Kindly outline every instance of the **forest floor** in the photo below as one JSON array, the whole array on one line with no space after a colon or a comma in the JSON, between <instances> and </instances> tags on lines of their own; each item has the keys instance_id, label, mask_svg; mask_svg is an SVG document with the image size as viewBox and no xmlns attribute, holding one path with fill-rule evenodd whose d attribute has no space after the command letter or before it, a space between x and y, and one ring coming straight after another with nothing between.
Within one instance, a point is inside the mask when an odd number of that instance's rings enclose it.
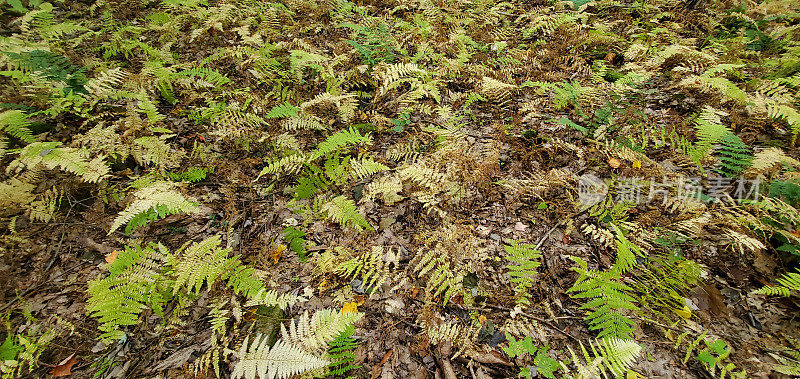
<instances>
[{"instance_id":1,"label":"forest floor","mask_svg":"<svg viewBox=\"0 0 800 379\"><path fill-rule=\"evenodd\" d=\"M271 3L252 0L0 0L0 235L0 371L4 377L242 377L471 378L624 376L628 378L786 377L800 374L800 273L795 275L800 248L800 155L795 144L800 128L800 4L789 0L589 1L289 0ZM247 349L260 332L270 340L266 350Z\"/></svg>"}]
</instances>

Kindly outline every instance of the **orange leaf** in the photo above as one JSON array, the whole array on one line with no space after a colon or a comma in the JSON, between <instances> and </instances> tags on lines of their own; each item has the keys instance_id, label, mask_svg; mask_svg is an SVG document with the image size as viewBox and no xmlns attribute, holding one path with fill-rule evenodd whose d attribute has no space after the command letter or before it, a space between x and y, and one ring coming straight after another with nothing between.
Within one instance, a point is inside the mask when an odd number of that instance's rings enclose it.
<instances>
[{"instance_id":1,"label":"orange leaf","mask_svg":"<svg viewBox=\"0 0 800 379\"><path fill-rule=\"evenodd\" d=\"M278 247L271 251L269 255L273 261L273 264L277 264L280 259L281 259L282 255L286 248L285 245L279 245Z\"/></svg>"},{"instance_id":2,"label":"orange leaf","mask_svg":"<svg viewBox=\"0 0 800 379\"><path fill-rule=\"evenodd\" d=\"M613 168L619 168L621 164L620 160L616 158L610 158L608 161L609 166Z\"/></svg>"},{"instance_id":3,"label":"orange leaf","mask_svg":"<svg viewBox=\"0 0 800 379\"><path fill-rule=\"evenodd\" d=\"M480 315L478 318L478 322L479 321L481 325L485 325L487 321L487 319L484 315Z\"/></svg>"},{"instance_id":4,"label":"orange leaf","mask_svg":"<svg viewBox=\"0 0 800 379\"><path fill-rule=\"evenodd\" d=\"M112 252L105 256L105 261L109 264L113 263L117 257L119 253L119 251L117 250L112 251Z\"/></svg>"},{"instance_id":5,"label":"orange leaf","mask_svg":"<svg viewBox=\"0 0 800 379\"><path fill-rule=\"evenodd\" d=\"M71 375L71 368L79 361L74 357L74 353L68 357L61 362L49 372L55 377L63 377Z\"/></svg>"}]
</instances>

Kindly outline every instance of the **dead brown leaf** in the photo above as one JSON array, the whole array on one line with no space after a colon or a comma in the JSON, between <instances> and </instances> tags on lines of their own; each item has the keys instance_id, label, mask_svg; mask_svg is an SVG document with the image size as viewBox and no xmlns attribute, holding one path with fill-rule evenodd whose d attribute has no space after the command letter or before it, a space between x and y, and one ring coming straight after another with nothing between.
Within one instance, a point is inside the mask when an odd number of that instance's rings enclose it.
<instances>
[{"instance_id":1,"label":"dead brown leaf","mask_svg":"<svg viewBox=\"0 0 800 379\"><path fill-rule=\"evenodd\" d=\"M74 353L68 357L60 362L57 366L53 367L49 373L55 377L63 377L71 375L71 368L79 361L74 357Z\"/></svg>"}]
</instances>

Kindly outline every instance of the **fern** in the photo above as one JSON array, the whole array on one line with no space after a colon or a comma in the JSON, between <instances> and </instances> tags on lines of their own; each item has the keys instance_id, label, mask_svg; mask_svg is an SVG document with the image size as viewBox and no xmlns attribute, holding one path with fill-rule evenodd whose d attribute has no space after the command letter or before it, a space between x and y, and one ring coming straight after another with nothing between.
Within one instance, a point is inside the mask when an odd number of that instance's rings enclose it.
<instances>
[{"instance_id":1,"label":"fern","mask_svg":"<svg viewBox=\"0 0 800 379\"><path fill-rule=\"evenodd\" d=\"M608 338L599 339L589 343L589 351L581 344L582 357L575 354L573 350L569 348L570 353L572 360L572 364L577 368L577 375L572 376L577 378L600 377L601 375L606 378L617 377L622 377L639 357L642 348L635 341L610 337ZM562 368L567 369L566 365L562 362Z\"/></svg>"},{"instance_id":2,"label":"fern","mask_svg":"<svg viewBox=\"0 0 800 379\"><path fill-rule=\"evenodd\" d=\"M231 82L231 80L225 76L213 69L209 68L196 68L182 71L176 73L177 76L181 76L195 78L204 82L208 83L207 87L220 87L226 84Z\"/></svg>"},{"instance_id":3,"label":"fern","mask_svg":"<svg viewBox=\"0 0 800 379\"><path fill-rule=\"evenodd\" d=\"M633 289L620 281L620 273L614 270L603 272L588 269L586 262L576 257L571 257L578 266L572 269L581 275L576 282L567 292L576 294L571 296L578 298L586 298L591 299L580 309L592 309L586 317L590 330L599 330L598 337L610 336L624 339L629 338L635 324L632 320L624 316L620 310L637 310L638 308L635 304L635 299L627 293Z\"/></svg>"},{"instance_id":4,"label":"fern","mask_svg":"<svg viewBox=\"0 0 800 379\"><path fill-rule=\"evenodd\" d=\"M335 339L328 343L329 346L327 359L331 362L328 366L329 370L326 376L342 377L349 371L363 367L352 363L355 362L356 356L353 351L358 347L358 343L352 338L355 328L351 325L343 329Z\"/></svg>"},{"instance_id":5,"label":"fern","mask_svg":"<svg viewBox=\"0 0 800 379\"><path fill-rule=\"evenodd\" d=\"M760 151L754 155L750 168L748 170L753 172L762 173L770 170L776 166L781 165L785 165L795 167L800 167L800 161L790 157L779 148L773 147Z\"/></svg>"},{"instance_id":6,"label":"fern","mask_svg":"<svg viewBox=\"0 0 800 379\"><path fill-rule=\"evenodd\" d=\"M379 95L384 95L395 86L399 83L400 79L404 77L415 76L424 74L427 72L413 63L398 63L387 66L385 71L382 76L383 82L378 91Z\"/></svg>"},{"instance_id":7,"label":"fern","mask_svg":"<svg viewBox=\"0 0 800 379\"><path fill-rule=\"evenodd\" d=\"M371 144L372 140L369 134L361 135L356 129L351 127L350 129L341 131L334 134L329 137L324 141L318 144L316 150L310 154L312 160L329 155L340 150L349 145L356 145L362 143L367 144Z\"/></svg>"},{"instance_id":8,"label":"fern","mask_svg":"<svg viewBox=\"0 0 800 379\"><path fill-rule=\"evenodd\" d=\"M231 378L236 379L240 378L251 379L259 378L264 379L284 379L305 372L329 366L330 362L281 340L276 343L272 347L268 346L268 335L257 334L250 345L248 336L244 341L237 355L239 359L231 374Z\"/></svg>"},{"instance_id":9,"label":"fern","mask_svg":"<svg viewBox=\"0 0 800 379\"><path fill-rule=\"evenodd\" d=\"M436 324L428 325L424 330L425 335L427 336L431 344L438 345L448 342L453 346L455 351L450 358L453 359L458 358L466 352L472 351L475 347L475 340L480 332L481 326L479 322L473 321L470 325L466 325L455 322L443 322Z\"/></svg>"},{"instance_id":10,"label":"fern","mask_svg":"<svg viewBox=\"0 0 800 379\"><path fill-rule=\"evenodd\" d=\"M265 288L261 288L254 294L247 297L251 297L245 304L246 307L257 306L276 306L282 309L284 309L297 303L302 301L306 301L307 299L296 295L284 294L280 294L274 290L268 290Z\"/></svg>"},{"instance_id":11,"label":"fern","mask_svg":"<svg viewBox=\"0 0 800 379\"><path fill-rule=\"evenodd\" d=\"M384 176L369 184L366 189L367 194L372 198L380 195L386 205L390 206L399 201L403 201L403 196L398 194L403 190L403 183L399 178L392 176Z\"/></svg>"},{"instance_id":12,"label":"fern","mask_svg":"<svg viewBox=\"0 0 800 379\"><path fill-rule=\"evenodd\" d=\"M24 112L17 110L11 110L0 113L0 130L2 130L6 133L26 143L33 143L35 140L32 132L29 128L30 124L28 117Z\"/></svg>"},{"instance_id":13,"label":"fern","mask_svg":"<svg viewBox=\"0 0 800 379\"><path fill-rule=\"evenodd\" d=\"M512 94L510 93L518 87L511 84L504 83L498 80L488 77L483 77L482 85L481 90L483 94L490 98L498 100L505 100Z\"/></svg>"},{"instance_id":14,"label":"fern","mask_svg":"<svg viewBox=\"0 0 800 379\"><path fill-rule=\"evenodd\" d=\"M454 294L463 290L463 283L464 273L460 270L454 271L446 259L447 255L437 249L431 249L424 253L418 254L410 264L418 277L426 277L426 286L433 296L443 296L443 302L445 306Z\"/></svg>"},{"instance_id":15,"label":"fern","mask_svg":"<svg viewBox=\"0 0 800 379\"><path fill-rule=\"evenodd\" d=\"M320 131L327 130L328 127L315 117L311 116L297 116L295 117L290 117L283 121L281 125L284 129L289 131L304 130L316 130Z\"/></svg>"},{"instance_id":16,"label":"fern","mask_svg":"<svg viewBox=\"0 0 800 379\"><path fill-rule=\"evenodd\" d=\"M173 296L185 287L189 293L198 294L205 283L210 288L222 275L231 272L231 264L235 264L239 260L227 259L231 249L221 249L219 236L214 236L203 241L185 245L173 255L173 260L169 263L174 267L175 280L173 287Z\"/></svg>"},{"instance_id":17,"label":"fern","mask_svg":"<svg viewBox=\"0 0 800 379\"><path fill-rule=\"evenodd\" d=\"M769 354L778 361L778 364L771 365L774 370L783 374L793 376L800 376L800 340L789 337L788 340L791 346L785 346L781 348L781 352L787 356L783 356L775 354Z\"/></svg>"},{"instance_id":18,"label":"fern","mask_svg":"<svg viewBox=\"0 0 800 379\"><path fill-rule=\"evenodd\" d=\"M735 176L748 167L749 167L753 158L750 152L750 149L739 137L732 133L727 133L720 138L720 145L717 149L718 158L722 167L721 166L720 172L729 177Z\"/></svg>"},{"instance_id":19,"label":"fern","mask_svg":"<svg viewBox=\"0 0 800 379\"><path fill-rule=\"evenodd\" d=\"M256 179L257 181L261 176L268 175L276 175L297 173L310 161L309 157L303 154L294 154L286 156L274 160L265 166L261 171Z\"/></svg>"},{"instance_id":20,"label":"fern","mask_svg":"<svg viewBox=\"0 0 800 379\"><path fill-rule=\"evenodd\" d=\"M205 179L210 172L213 172L213 169L211 169L200 167L190 167L184 171L179 173L173 172L165 172L165 176L169 179L176 182L183 182L196 183L201 181Z\"/></svg>"},{"instance_id":21,"label":"fern","mask_svg":"<svg viewBox=\"0 0 800 379\"><path fill-rule=\"evenodd\" d=\"M697 134L697 141L690 155L698 164L713 151L716 151L722 167L721 172L728 176L734 176L750 165L752 158L749 147L726 126L721 123L720 116L725 114L710 107L706 106L698 117L695 122L695 126Z\"/></svg>"},{"instance_id":22,"label":"fern","mask_svg":"<svg viewBox=\"0 0 800 379\"><path fill-rule=\"evenodd\" d=\"M186 199L181 193L174 190L172 184L165 182L157 182L144 188L140 189L133 194L134 199L114 220L108 234L111 234L122 226L126 224L125 230L126 234L130 234L134 229L144 225L149 221L167 217L167 216L178 213L194 213L199 205Z\"/></svg>"},{"instance_id":23,"label":"fern","mask_svg":"<svg viewBox=\"0 0 800 379\"><path fill-rule=\"evenodd\" d=\"M386 166L377 162L372 157L362 157L358 159L349 159L349 172L354 179L364 179L375 174L390 169Z\"/></svg>"},{"instance_id":24,"label":"fern","mask_svg":"<svg viewBox=\"0 0 800 379\"><path fill-rule=\"evenodd\" d=\"M299 113L298 113L301 109L292 105L288 103L285 103L274 107L266 114L265 119L280 118L294 118L299 117Z\"/></svg>"},{"instance_id":25,"label":"fern","mask_svg":"<svg viewBox=\"0 0 800 379\"><path fill-rule=\"evenodd\" d=\"M522 244L510 239L504 247L507 254L506 259L511 263L507 265L512 283L515 283L516 301L518 305L529 305L530 301L529 297L528 290L534 283L534 277L536 274L536 270L541 264L540 260L542 256L540 252L536 250L534 245Z\"/></svg>"},{"instance_id":26,"label":"fern","mask_svg":"<svg viewBox=\"0 0 800 379\"><path fill-rule=\"evenodd\" d=\"M156 283L161 277L161 268L167 257L167 249L162 245L150 245L145 247L135 246L131 247L127 246L108 267L109 274L106 278L90 281L88 285L89 297L86 308L90 315L97 318L100 324L99 328L102 333L100 338L105 341L117 340L126 334L119 327L137 325L140 313L158 297L153 295L156 290Z\"/></svg>"},{"instance_id":27,"label":"fern","mask_svg":"<svg viewBox=\"0 0 800 379\"><path fill-rule=\"evenodd\" d=\"M43 50L34 50L20 53L10 52L4 52L10 59L14 67L26 74L34 74L48 81L61 83L62 90L62 94L67 94L71 92L78 94L87 92L84 86L88 81L85 68L72 65L66 57Z\"/></svg>"},{"instance_id":28,"label":"fern","mask_svg":"<svg viewBox=\"0 0 800 379\"><path fill-rule=\"evenodd\" d=\"M284 240L289 244L289 248L294 252L297 253L301 260L305 260L307 258L307 254L305 245L306 241L303 237L307 236L306 235L306 231L301 230L294 226L288 226L283 232Z\"/></svg>"},{"instance_id":29,"label":"fern","mask_svg":"<svg viewBox=\"0 0 800 379\"><path fill-rule=\"evenodd\" d=\"M85 181L91 183L96 183L106 177L110 171L108 167L105 163L103 157L96 157L90 160L88 156L88 150L62 147L60 142L35 142L28 145L20 151L18 158L9 165L10 169L18 171L24 168L34 169L38 167L43 167L50 170L59 169L79 176Z\"/></svg>"},{"instance_id":30,"label":"fern","mask_svg":"<svg viewBox=\"0 0 800 379\"><path fill-rule=\"evenodd\" d=\"M359 212L354 202L340 195L323 204L322 209L326 214L329 219L344 226L350 226L359 231L366 229L371 231L375 230Z\"/></svg>"},{"instance_id":31,"label":"fern","mask_svg":"<svg viewBox=\"0 0 800 379\"><path fill-rule=\"evenodd\" d=\"M294 320L290 320L288 328L282 325L281 330L282 339L287 342L295 346L301 347L305 351L313 353L320 353L326 349L328 343L334 340L341 330L354 323L364 316L362 313L354 312L347 312L330 309L317 310L311 317L307 311Z\"/></svg>"},{"instance_id":32,"label":"fern","mask_svg":"<svg viewBox=\"0 0 800 379\"><path fill-rule=\"evenodd\" d=\"M800 269L798 272L788 273L777 279L777 285L773 286L767 286L753 291L754 294L760 294L772 296L779 296L788 297L794 294L800 293Z\"/></svg>"},{"instance_id":33,"label":"fern","mask_svg":"<svg viewBox=\"0 0 800 379\"><path fill-rule=\"evenodd\" d=\"M337 273L349 278L358 278L362 281L364 288L371 289L370 293L373 293L374 289L380 287L387 279L391 272L387 264L385 264L383 259L384 255L383 247L379 246L374 246L370 252L362 254L345 262L340 263L336 268Z\"/></svg>"}]
</instances>

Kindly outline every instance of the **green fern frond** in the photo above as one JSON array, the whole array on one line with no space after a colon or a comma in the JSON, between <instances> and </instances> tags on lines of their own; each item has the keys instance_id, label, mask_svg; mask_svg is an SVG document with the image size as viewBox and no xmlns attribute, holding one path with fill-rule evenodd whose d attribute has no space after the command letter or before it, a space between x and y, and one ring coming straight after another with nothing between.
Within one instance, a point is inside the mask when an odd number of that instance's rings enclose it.
<instances>
[{"instance_id":1,"label":"green fern frond","mask_svg":"<svg viewBox=\"0 0 800 379\"><path fill-rule=\"evenodd\" d=\"M322 211L326 213L329 219L344 226L348 225L359 231L366 229L371 231L375 230L359 212L353 200L345 198L344 196L340 195L323 204Z\"/></svg>"},{"instance_id":2,"label":"green fern frond","mask_svg":"<svg viewBox=\"0 0 800 379\"><path fill-rule=\"evenodd\" d=\"M128 234L136 228L144 225L149 221L167 217L167 216L178 213L194 213L199 205L189 200L180 193L173 189L173 184L166 182L158 182L146 187L138 190L133 195L135 199L115 218L109 231L109 235L122 226L127 225L125 230Z\"/></svg>"},{"instance_id":3,"label":"green fern frond","mask_svg":"<svg viewBox=\"0 0 800 379\"><path fill-rule=\"evenodd\" d=\"M99 328L102 333L100 338L107 342L117 340L125 335L120 327L138 324L139 315L147 306L155 289L154 285L161 275L162 266L166 259L168 253L164 245L150 245L145 247L135 246L127 246L108 267L109 273L107 277L88 282L88 288L87 313L97 318L100 324Z\"/></svg>"},{"instance_id":4,"label":"green fern frond","mask_svg":"<svg viewBox=\"0 0 800 379\"><path fill-rule=\"evenodd\" d=\"M788 297L794 294L800 293L800 269L798 272L788 273L777 279L777 285L773 286L767 286L753 291L754 294L760 294L772 296L779 296Z\"/></svg>"},{"instance_id":5,"label":"green fern frond","mask_svg":"<svg viewBox=\"0 0 800 379\"><path fill-rule=\"evenodd\" d=\"M265 115L264 119L281 118L292 118L299 117L299 113L298 113L301 109L292 105L287 102L283 104L275 106Z\"/></svg>"},{"instance_id":6,"label":"green fern frond","mask_svg":"<svg viewBox=\"0 0 800 379\"><path fill-rule=\"evenodd\" d=\"M206 83L205 87L220 87L231 82L231 80L217 71L211 68L193 68L195 69L184 70L176 73L177 76L180 76L194 78L202 82Z\"/></svg>"},{"instance_id":7,"label":"green fern frond","mask_svg":"<svg viewBox=\"0 0 800 379\"><path fill-rule=\"evenodd\" d=\"M722 136L719 145L716 150L721 167L720 172L729 177L733 177L737 175L745 169L750 166L753 158L750 147L741 140L741 138L732 133L727 133Z\"/></svg>"},{"instance_id":8,"label":"green fern frond","mask_svg":"<svg viewBox=\"0 0 800 379\"><path fill-rule=\"evenodd\" d=\"M511 263L506 266L509 270L509 274L511 277L511 282L515 284L516 301L518 305L530 305L528 289L533 286L537 268L541 265L540 260L542 256L540 252L536 250L534 245L522 244L513 240L508 240L504 248L507 254L506 259Z\"/></svg>"},{"instance_id":9,"label":"green fern frond","mask_svg":"<svg viewBox=\"0 0 800 379\"><path fill-rule=\"evenodd\" d=\"M350 325L342 330L338 336L333 341L329 342L328 359L331 362L328 367L329 371L326 376L342 377L349 371L357 369L363 366L354 364L356 357L354 350L358 348L358 344L352 336L355 331L354 326Z\"/></svg>"},{"instance_id":10,"label":"green fern frond","mask_svg":"<svg viewBox=\"0 0 800 379\"><path fill-rule=\"evenodd\" d=\"M173 259L169 262L173 268L175 276L173 287L173 296L184 288L190 293L198 294L205 283L210 288L219 279L229 274L238 262L238 259L229 259L230 248L220 248L221 241L218 235L199 242L187 243L173 255Z\"/></svg>"},{"instance_id":11,"label":"green fern frond","mask_svg":"<svg viewBox=\"0 0 800 379\"><path fill-rule=\"evenodd\" d=\"M31 143L35 142L32 131L29 129L30 123L28 120L28 115L21 111L17 110L11 110L0 113L0 130L4 131L8 134L26 143Z\"/></svg>"},{"instance_id":12,"label":"green fern frond","mask_svg":"<svg viewBox=\"0 0 800 379\"><path fill-rule=\"evenodd\" d=\"M574 293L573 297L591 299L580 309L591 309L586 318L590 330L599 330L598 337L615 337L624 339L629 337L635 324L630 318L624 316L620 310L637 310L638 308L635 304L636 299L627 293L633 289L621 281L619 272L613 270L606 272L602 272L588 269L586 262L576 257L570 257L579 265L572 269L581 275L576 282L567 292Z\"/></svg>"},{"instance_id":13,"label":"green fern frond","mask_svg":"<svg viewBox=\"0 0 800 379\"><path fill-rule=\"evenodd\" d=\"M269 335L257 334L250 345L248 336L244 341L237 355L239 360L234 367L230 377L237 379L242 378L249 379L283 379L312 370L328 366L330 362L281 340L277 342L270 348L268 344Z\"/></svg>"},{"instance_id":14,"label":"green fern frond","mask_svg":"<svg viewBox=\"0 0 800 379\"><path fill-rule=\"evenodd\" d=\"M330 136L324 141L318 144L316 150L311 153L312 160L340 151L348 145L357 145L363 143L368 145L372 143L372 140L369 134L361 135L356 129L351 127L350 129L340 131Z\"/></svg>"},{"instance_id":15,"label":"green fern frond","mask_svg":"<svg viewBox=\"0 0 800 379\"><path fill-rule=\"evenodd\" d=\"M639 247L627 239L624 235L621 229L611 222L612 229L615 231L617 250L617 259L611 270L621 275L627 272L636 265L636 261L637 257L644 257L644 255Z\"/></svg>"},{"instance_id":16,"label":"green fern frond","mask_svg":"<svg viewBox=\"0 0 800 379\"><path fill-rule=\"evenodd\" d=\"M726 126L722 124L720 116L727 114L718 111L711 107L706 106L695 121L695 125L697 141L694 147L690 152L690 156L700 165L702 160L715 151L722 166L721 170L725 175L734 176L749 166L752 159L749 147Z\"/></svg>"}]
</instances>

